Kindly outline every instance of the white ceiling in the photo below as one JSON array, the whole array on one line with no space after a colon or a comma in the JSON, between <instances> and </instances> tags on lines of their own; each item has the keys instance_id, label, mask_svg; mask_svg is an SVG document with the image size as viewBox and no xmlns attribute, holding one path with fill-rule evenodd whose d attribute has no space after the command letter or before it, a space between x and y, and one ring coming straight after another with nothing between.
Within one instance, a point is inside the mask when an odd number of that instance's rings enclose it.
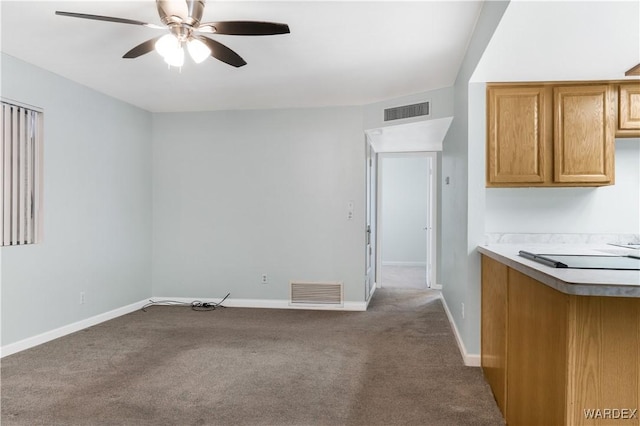
<instances>
[{"instance_id":1,"label":"white ceiling","mask_svg":"<svg viewBox=\"0 0 640 426\"><path fill-rule=\"evenodd\" d=\"M3 52L109 95L153 112L308 107L369 104L387 99L453 85L482 5L482 1L372 1L208 1L202 21L251 20L283 22L290 26L291 34L265 37L211 36L239 53L249 64L241 68L235 68L211 58L198 66L187 60L182 70L170 69L154 51L137 59L121 59L122 55L134 46L165 31L139 26L55 16L55 10L119 17L160 24L154 1L3 1L1 5L1 48Z\"/></svg>"},{"instance_id":2,"label":"white ceiling","mask_svg":"<svg viewBox=\"0 0 640 426\"><path fill-rule=\"evenodd\" d=\"M640 0L612 1L532 1L512 0L504 14L472 77L474 82L601 80L625 79L624 73L640 62Z\"/></svg>"}]
</instances>

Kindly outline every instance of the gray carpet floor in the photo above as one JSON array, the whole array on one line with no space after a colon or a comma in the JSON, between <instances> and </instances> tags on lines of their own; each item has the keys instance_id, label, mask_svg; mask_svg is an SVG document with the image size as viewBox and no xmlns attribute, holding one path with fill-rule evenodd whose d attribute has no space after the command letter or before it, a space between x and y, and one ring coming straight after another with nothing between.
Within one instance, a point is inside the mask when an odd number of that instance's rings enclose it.
<instances>
[{"instance_id":1,"label":"gray carpet floor","mask_svg":"<svg viewBox=\"0 0 640 426\"><path fill-rule=\"evenodd\" d=\"M1 359L1 425L500 425L504 423L480 369L464 366L437 291L378 289L367 312L354 312L221 308L208 312L196 312L187 307L153 306L146 312L138 311Z\"/></svg>"},{"instance_id":2,"label":"gray carpet floor","mask_svg":"<svg viewBox=\"0 0 640 426\"><path fill-rule=\"evenodd\" d=\"M426 266L412 266L390 265L381 265L381 286L384 288L402 288L425 289L427 288L426 279Z\"/></svg>"}]
</instances>

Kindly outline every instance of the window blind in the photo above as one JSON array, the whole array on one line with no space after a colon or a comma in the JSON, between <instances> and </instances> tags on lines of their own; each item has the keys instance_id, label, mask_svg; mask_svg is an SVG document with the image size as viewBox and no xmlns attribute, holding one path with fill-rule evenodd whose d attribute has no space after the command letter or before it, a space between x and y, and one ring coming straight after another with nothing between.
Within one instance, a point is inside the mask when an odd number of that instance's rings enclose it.
<instances>
[{"instance_id":1,"label":"window blind","mask_svg":"<svg viewBox=\"0 0 640 426\"><path fill-rule=\"evenodd\" d=\"M0 240L3 246L39 243L42 233L42 112L31 108L2 101L0 136L0 201L2 205L0 212Z\"/></svg>"}]
</instances>

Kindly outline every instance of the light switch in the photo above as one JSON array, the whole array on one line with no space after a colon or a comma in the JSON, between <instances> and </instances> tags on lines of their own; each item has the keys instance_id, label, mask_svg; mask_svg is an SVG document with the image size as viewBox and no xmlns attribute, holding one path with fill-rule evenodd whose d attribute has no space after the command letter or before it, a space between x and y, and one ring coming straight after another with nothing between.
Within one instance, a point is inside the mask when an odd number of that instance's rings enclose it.
<instances>
[{"instance_id":1,"label":"light switch","mask_svg":"<svg viewBox=\"0 0 640 426\"><path fill-rule=\"evenodd\" d=\"M353 220L354 214L354 201L349 201L347 205L347 220Z\"/></svg>"}]
</instances>

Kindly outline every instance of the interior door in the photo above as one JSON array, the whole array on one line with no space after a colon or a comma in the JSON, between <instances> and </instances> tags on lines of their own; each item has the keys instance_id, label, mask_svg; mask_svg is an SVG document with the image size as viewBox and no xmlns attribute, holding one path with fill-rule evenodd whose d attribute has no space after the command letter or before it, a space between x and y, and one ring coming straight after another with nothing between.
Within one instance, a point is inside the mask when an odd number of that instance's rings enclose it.
<instances>
[{"instance_id":1,"label":"interior door","mask_svg":"<svg viewBox=\"0 0 640 426\"><path fill-rule=\"evenodd\" d=\"M426 232L426 270L425 279L427 288L432 288L432 272L433 252L432 254L433 246L433 201L434 203L433 194L433 186L434 182L433 169L433 156L429 155L427 158L428 179L427 192L427 214L425 230Z\"/></svg>"},{"instance_id":2,"label":"interior door","mask_svg":"<svg viewBox=\"0 0 640 426\"><path fill-rule=\"evenodd\" d=\"M367 301L375 288L375 277L374 234L375 227L373 226L375 214L375 178L374 167L375 153L368 140L366 143L366 209L365 218L366 222L365 235L366 240L365 265L365 294Z\"/></svg>"}]
</instances>

